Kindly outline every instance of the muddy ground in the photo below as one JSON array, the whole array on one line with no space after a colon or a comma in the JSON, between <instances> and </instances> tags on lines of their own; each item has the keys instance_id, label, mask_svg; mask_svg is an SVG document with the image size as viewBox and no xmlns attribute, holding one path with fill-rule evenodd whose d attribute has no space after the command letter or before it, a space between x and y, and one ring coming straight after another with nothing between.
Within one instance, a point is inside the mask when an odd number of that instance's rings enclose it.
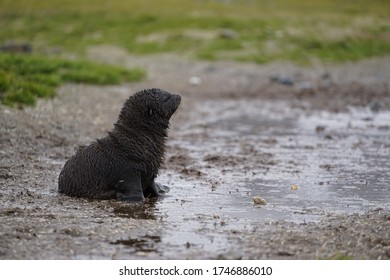
<instances>
[{"instance_id":1,"label":"muddy ground","mask_svg":"<svg viewBox=\"0 0 390 280\"><path fill-rule=\"evenodd\" d=\"M335 66L318 65L308 69L282 63L267 65L197 62L171 56L140 58L130 56L120 49L106 46L90 49L89 55L92 59L125 65L145 67L149 74L148 79L140 83L109 87L66 85L60 88L56 98L42 101L34 108L17 109L0 107L0 259L320 259L325 258L390 259L390 57L381 58ZM171 192L163 199L133 205L114 201L93 201L57 195L57 178L63 165L75 152L79 145L87 144L110 130L125 99L137 90L149 87L159 87L182 95L182 106L173 117L167 147L165 164L157 180L171 186ZM255 205L252 199L259 195L268 202L265 206Z\"/></svg>"}]
</instances>

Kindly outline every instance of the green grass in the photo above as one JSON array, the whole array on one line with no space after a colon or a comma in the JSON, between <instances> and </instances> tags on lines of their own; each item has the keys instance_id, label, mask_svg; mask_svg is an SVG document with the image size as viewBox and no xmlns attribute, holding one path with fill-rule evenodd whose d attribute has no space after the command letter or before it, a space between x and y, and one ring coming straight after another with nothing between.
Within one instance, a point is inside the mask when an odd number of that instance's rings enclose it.
<instances>
[{"instance_id":1,"label":"green grass","mask_svg":"<svg viewBox=\"0 0 390 280\"><path fill-rule=\"evenodd\" d=\"M11 41L32 43L35 53L46 53L56 49L61 49L63 53L71 53L82 58L88 53L89 47L108 44L118 46L135 55L145 55L163 53L175 53L199 59L214 60L229 60L262 63L278 60L285 60L304 65L309 65L314 62L337 63L378 56L389 55L390 48L390 1L386 0L321 0L234 0L228 1L206 0L167 0L163 1L143 0L85 0L81 1L75 0L0 0L0 44ZM235 36L225 37L220 34L227 29L234 32Z\"/></svg>"},{"instance_id":2,"label":"green grass","mask_svg":"<svg viewBox=\"0 0 390 280\"><path fill-rule=\"evenodd\" d=\"M135 54L141 55L157 53L174 52L204 59L250 61L261 63L276 60L288 60L298 63L307 64L316 59L325 62L342 62L374 56L390 54L390 2L386 0L347 0L343 1L331 0L234 0L226 2L213 0L169 0L165 1L137 0L128 1L116 0L109 1L101 0L66 1L52 0L0 0L0 42L16 40L32 42L36 50L42 51L59 46L65 51L77 53L83 55L90 45L110 44L122 47ZM233 30L238 35L233 38L224 38L219 35L223 29Z\"/></svg>"},{"instance_id":3,"label":"green grass","mask_svg":"<svg viewBox=\"0 0 390 280\"><path fill-rule=\"evenodd\" d=\"M5 54L0 54L0 102L11 106L15 104L22 105L34 105L38 97L45 98L54 96L56 87L67 82L106 85L119 83L129 81L138 81L145 75L144 71L140 69L134 69L130 70L119 67L93 63L88 61L71 61L62 59L40 56Z\"/></svg>"}]
</instances>

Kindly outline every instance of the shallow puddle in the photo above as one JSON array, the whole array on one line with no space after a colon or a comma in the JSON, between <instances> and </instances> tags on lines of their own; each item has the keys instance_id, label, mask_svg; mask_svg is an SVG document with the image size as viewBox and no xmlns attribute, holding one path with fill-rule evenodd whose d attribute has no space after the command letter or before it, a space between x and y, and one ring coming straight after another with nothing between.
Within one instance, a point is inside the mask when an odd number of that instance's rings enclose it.
<instances>
[{"instance_id":1,"label":"shallow puddle","mask_svg":"<svg viewBox=\"0 0 390 280\"><path fill-rule=\"evenodd\" d=\"M390 209L390 135L390 113L374 113L363 110L352 110L347 113L308 112L290 108L284 103L269 103L254 101L223 102L219 101L202 103L196 112L204 117L192 116L199 123L192 123L176 133L170 144L181 155L191 159L180 168L163 170L158 180L171 185L171 193L156 204L155 215L165 221L161 242L165 248L173 246L184 250L191 246L207 252L215 252L225 247L236 231L257 229L259 225L280 220L300 223L318 221L328 213L358 213L377 208ZM261 196L269 203L264 206L256 206L253 201L253 196ZM164 250L163 256L173 257L176 251Z\"/></svg>"}]
</instances>

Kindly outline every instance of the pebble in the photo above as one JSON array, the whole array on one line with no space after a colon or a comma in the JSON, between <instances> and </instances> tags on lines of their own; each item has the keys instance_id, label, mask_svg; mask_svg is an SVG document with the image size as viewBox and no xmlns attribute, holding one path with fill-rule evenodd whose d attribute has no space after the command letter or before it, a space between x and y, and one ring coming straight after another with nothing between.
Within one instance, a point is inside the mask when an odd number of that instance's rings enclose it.
<instances>
[{"instance_id":1,"label":"pebble","mask_svg":"<svg viewBox=\"0 0 390 280\"><path fill-rule=\"evenodd\" d=\"M222 29L220 33L220 37L226 39L236 39L238 36L237 32L233 30L229 29Z\"/></svg>"},{"instance_id":2,"label":"pebble","mask_svg":"<svg viewBox=\"0 0 390 280\"><path fill-rule=\"evenodd\" d=\"M259 196L254 196L253 199L254 204L257 205L266 205L267 203L267 201L263 198Z\"/></svg>"},{"instance_id":3,"label":"pebble","mask_svg":"<svg viewBox=\"0 0 390 280\"><path fill-rule=\"evenodd\" d=\"M293 190L294 191L299 189L299 186L294 184L294 185L291 186L291 190Z\"/></svg>"},{"instance_id":4,"label":"pebble","mask_svg":"<svg viewBox=\"0 0 390 280\"><path fill-rule=\"evenodd\" d=\"M277 75L273 75L270 77L271 81L275 82L282 85L289 86L293 86L294 84L294 79L292 77L285 75L275 74Z\"/></svg>"},{"instance_id":5,"label":"pebble","mask_svg":"<svg viewBox=\"0 0 390 280\"><path fill-rule=\"evenodd\" d=\"M202 82L201 78L197 77L198 76L194 76L190 78L189 81L190 85L197 86L201 84Z\"/></svg>"}]
</instances>

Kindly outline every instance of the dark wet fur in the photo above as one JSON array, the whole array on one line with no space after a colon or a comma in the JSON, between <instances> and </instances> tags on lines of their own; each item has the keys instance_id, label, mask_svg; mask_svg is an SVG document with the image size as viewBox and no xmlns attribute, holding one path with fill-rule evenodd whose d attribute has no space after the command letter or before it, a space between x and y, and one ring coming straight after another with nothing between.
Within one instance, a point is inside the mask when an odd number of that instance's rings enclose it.
<instances>
[{"instance_id":1,"label":"dark wet fur","mask_svg":"<svg viewBox=\"0 0 390 280\"><path fill-rule=\"evenodd\" d=\"M169 126L169 120L179 105L181 100L180 96L171 94L159 89L150 89L136 93L126 101L114 126L113 130L109 132L107 136L94 142L90 145L79 149L76 154L64 166L59 177L59 192L69 196L104 199L116 198L120 200L139 201L151 196L158 196L163 190L160 184L153 182L164 159L165 143Z\"/></svg>"}]
</instances>

